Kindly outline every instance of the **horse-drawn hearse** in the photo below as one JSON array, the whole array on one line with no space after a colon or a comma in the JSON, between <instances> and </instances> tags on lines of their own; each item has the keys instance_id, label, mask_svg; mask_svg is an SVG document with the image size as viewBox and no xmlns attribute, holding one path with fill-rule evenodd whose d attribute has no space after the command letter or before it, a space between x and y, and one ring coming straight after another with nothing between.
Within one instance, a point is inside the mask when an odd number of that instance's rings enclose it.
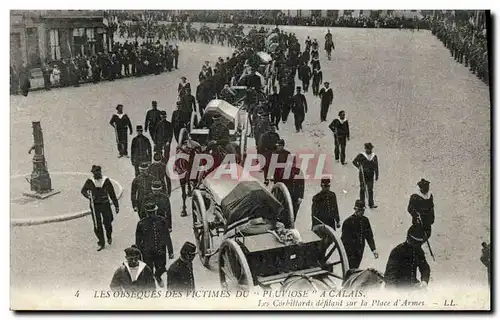
<instances>
[{"instance_id":1,"label":"horse-drawn hearse","mask_svg":"<svg viewBox=\"0 0 500 320\"><path fill-rule=\"evenodd\" d=\"M270 286L281 284L281 288L286 290L298 286L314 289L328 289L340 287L348 268L347 258L341 242L332 229L325 225L318 226L312 231L307 230L299 232L294 228L295 224L291 199L288 189L283 183L276 183L270 192L257 180L251 177L245 178L243 174L243 168L236 164L229 164L226 169L238 175L238 179L224 179L215 171L206 176L197 189L193 191L192 204L193 229L202 265L210 267L210 258L218 254L218 264L220 281L223 288L230 289L273 288ZM222 238L221 244L216 249L213 238Z\"/></svg>"}]
</instances>

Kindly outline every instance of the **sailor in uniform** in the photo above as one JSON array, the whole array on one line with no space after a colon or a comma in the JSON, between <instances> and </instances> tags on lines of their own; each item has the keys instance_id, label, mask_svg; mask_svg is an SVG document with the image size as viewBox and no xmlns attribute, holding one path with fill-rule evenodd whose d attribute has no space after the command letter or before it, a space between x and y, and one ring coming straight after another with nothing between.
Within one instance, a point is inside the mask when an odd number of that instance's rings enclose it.
<instances>
[{"instance_id":1,"label":"sailor in uniform","mask_svg":"<svg viewBox=\"0 0 500 320\"><path fill-rule=\"evenodd\" d=\"M140 220L146 216L144 209L145 198L152 192L152 184L155 178L148 173L149 163L142 163L139 167L139 175L133 180L131 188L131 199L133 210L139 214Z\"/></svg>"},{"instance_id":2,"label":"sailor in uniform","mask_svg":"<svg viewBox=\"0 0 500 320\"><path fill-rule=\"evenodd\" d=\"M113 216L109 201L110 198L118 215L119 210L118 200L113 186L109 178L102 175L101 167L93 164L91 171L93 176L86 181L80 192L83 196L91 201L91 214L94 226L94 231L98 239L98 245L99 247L97 251L101 251L105 246L105 241L103 228L103 224L106 231L106 236L109 244L112 245L112 226Z\"/></svg>"},{"instance_id":3,"label":"sailor in uniform","mask_svg":"<svg viewBox=\"0 0 500 320\"><path fill-rule=\"evenodd\" d=\"M193 269L193 264L192 262L196 256L196 246L190 242L185 242L180 252L180 258L171 264L167 272L167 290L180 291L195 291L195 283Z\"/></svg>"},{"instance_id":4,"label":"sailor in uniform","mask_svg":"<svg viewBox=\"0 0 500 320\"><path fill-rule=\"evenodd\" d=\"M433 194L429 190L430 182L422 178L416 185L420 188L418 192L410 196L409 202L407 210L412 217L412 225L421 225L427 239L431 237L431 226L434 222L435 219L434 210Z\"/></svg>"},{"instance_id":5,"label":"sailor in uniform","mask_svg":"<svg viewBox=\"0 0 500 320\"><path fill-rule=\"evenodd\" d=\"M368 204L370 208L378 208L374 203L373 195L373 191L374 181L378 181L379 174L378 159L376 155L372 152L373 146L370 142L364 144L365 152L359 153L353 161L354 166L359 169L360 193L360 199L364 201L365 197L365 187L368 192Z\"/></svg>"},{"instance_id":6,"label":"sailor in uniform","mask_svg":"<svg viewBox=\"0 0 500 320\"><path fill-rule=\"evenodd\" d=\"M396 246L391 252L388 259L384 276L386 286L391 287L400 288L420 286L426 287L430 278L430 267L426 260L424 252L421 247L426 240L422 227L417 225L412 225L407 232L407 237L406 241ZM418 268L421 276L419 282L416 278L417 270Z\"/></svg>"},{"instance_id":7,"label":"sailor in uniform","mask_svg":"<svg viewBox=\"0 0 500 320\"><path fill-rule=\"evenodd\" d=\"M115 132L116 136L118 152L119 152L118 159L124 156L128 157L128 136L127 131L130 131L130 134L132 134L132 127L131 122L127 114L123 113L123 105L120 104L116 106L117 113L113 115L110 121L110 125L115 128Z\"/></svg>"},{"instance_id":8,"label":"sailor in uniform","mask_svg":"<svg viewBox=\"0 0 500 320\"><path fill-rule=\"evenodd\" d=\"M348 121L345 116L345 111L340 111L338 114L339 117L333 120L329 126L330 130L334 133L334 144L335 148L334 149L335 161L338 162L339 160L339 154L340 156L340 160L342 165L346 164L345 160L346 154L346 143L350 138L350 134L349 125Z\"/></svg>"},{"instance_id":9,"label":"sailor in uniform","mask_svg":"<svg viewBox=\"0 0 500 320\"><path fill-rule=\"evenodd\" d=\"M324 88L320 89L319 96L321 100L320 116L321 122L322 122L326 121L329 108L331 105L333 101L333 92L331 88L329 88L329 82L324 82Z\"/></svg>"}]
</instances>

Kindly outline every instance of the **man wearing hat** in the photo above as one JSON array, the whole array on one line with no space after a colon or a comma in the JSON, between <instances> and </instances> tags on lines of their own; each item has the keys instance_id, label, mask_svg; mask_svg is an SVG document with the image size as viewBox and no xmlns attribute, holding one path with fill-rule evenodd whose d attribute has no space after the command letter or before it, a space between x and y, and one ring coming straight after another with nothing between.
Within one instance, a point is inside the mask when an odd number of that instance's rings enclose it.
<instances>
[{"instance_id":1,"label":"man wearing hat","mask_svg":"<svg viewBox=\"0 0 500 320\"><path fill-rule=\"evenodd\" d=\"M431 226L434 222L435 218L434 211L433 195L430 193L429 188L430 182L422 178L417 184L419 189L417 193L412 194L410 197L408 206L407 211L412 217L412 225L421 225L425 234L428 239L431 235Z\"/></svg>"},{"instance_id":2,"label":"man wearing hat","mask_svg":"<svg viewBox=\"0 0 500 320\"><path fill-rule=\"evenodd\" d=\"M346 143L350 138L350 134L349 125L348 121L345 116L345 111L340 111L338 114L338 118L334 119L329 126L330 130L334 133L334 147L335 145L334 151L336 163L339 161L339 154L340 156L340 160L342 165L346 165L345 159Z\"/></svg>"},{"instance_id":3,"label":"man wearing hat","mask_svg":"<svg viewBox=\"0 0 500 320\"><path fill-rule=\"evenodd\" d=\"M135 169L135 176L137 177L139 174L139 168L140 164L145 163L151 163L152 151L151 144L148 138L143 135L143 128L141 125L137 125L136 128L137 136L133 138L131 146L131 162Z\"/></svg>"},{"instance_id":4,"label":"man wearing hat","mask_svg":"<svg viewBox=\"0 0 500 320\"><path fill-rule=\"evenodd\" d=\"M355 212L345 220L342 225L342 232L341 239L344 246L349 263L349 269L355 269L359 268L363 256L365 245L365 241L367 242L376 260L378 257L378 253L377 253L371 225L369 219L364 215L365 205L362 200L356 200L354 208Z\"/></svg>"},{"instance_id":5,"label":"man wearing hat","mask_svg":"<svg viewBox=\"0 0 500 320\"><path fill-rule=\"evenodd\" d=\"M98 245L99 247L97 251L101 251L105 246L105 241L103 228L103 224L106 231L106 236L108 240L108 244L112 244L112 226L113 216L109 201L110 198L118 215L119 210L118 200L113 186L110 180L106 177L102 175L101 167L93 164L91 171L93 176L87 179L80 193L86 198L90 200L91 215L94 227L94 231L98 239Z\"/></svg>"},{"instance_id":6,"label":"man wearing hat","mask_svg":"<svg viewBox=\"0 0 500 320\"><path fill-rule=\"evenodd\" d=\"M319 88L323 78L322 75L322 71L319 69L315 69L313 66L312 83L313 96L318 96L319 92ZM312 65L312 60L311 63Z\"/></svg>"},{"instance_id":7,"label":"man wearing hat","mask_svg":"<svg viewBox=\"0 0 500 320\"><path fill-rule=\"evenodd\" d=\"M334 230L340 227L340 220L336 194L330 190L330 179L321 179L321 191L314 196L313 195L311 214L312 212L312 230L314 226L324 224L330 226Z\"/></svg>"},{"instance_id":8,"label":"man wearing hat","mask_svg":"<svg viewBox=\"0 0 500 320\"><path fill-rule=\"evenodd\" d=\"M230 140L230 135L228 127L224 123L220 114L217 113L212 116L213 122L209 129L208 140L218 145L224 146L228 144Z\"/></svg>"},{"instance_id":9,"label":"man wearing hat","mask_svg":"<svg viewBox=\"0 0 500 320\"><path fill-rule=\"evenodd\" d=\"M135 244L130 247L125 249L125 255L126 261L115 272L111 281L110 286L111 291L116 292L133 292L153 290L156 289L154 277L152 271L141 259L141 252Z\"/></svg>"},{"instance_id":10,"label":"man wearing hat","mask_svg":"<svg viewBox=\"0 0 500 320\"><path fill-rule=\"evenodd\" d=\"M360 190L360 199L364 201L365 197L365 187L368 192L368 203L370 208L378 208L374 203L373 195L373 191L374 181L378 181L379 174L378 159L376 155L372 152L373 146L370 142L364 144L365 152L359 153L353 161L353 165L358 168L359 172Z\"/></svg>"},{"instance_id":11,"label":"man wearing hat","mask_svg":"<svg viewBox=\"0 0 500 320\"><path fill-rule=\"evenodd\" d=\"M285 141L280 138L276 144L276 148L273 154L275 154L277 158L276 163L281 165L280 168L275 168L273 175L273 179L274 183L283 182L285 169L281 167L284 164L288 164L295 167L295 158L289 151L285 149ZM268 185L269 182L265 176L265 185Z\"/></svg>"},{"instance_id":12,"label":"man wearing hat","mask_svg":"<svg viewBox=\"0 0 500 320\"><path fill-rule=\"evenodd\" d=\"M172 263L167 271L167 290L178 291L195 291L195 283L193 270L193 266L192 262L196 255L196 246L190 242L185 242L181 249L180 253L180 257L173 263Z\"/></svg>"},{"instance_id":13,"label":"man wearing hat","mask_svg":"<svg viewBox=\"0 0 500 320\"><path fill-rule=\"evenodd\" d=\"M385 282L387 287L403 288L408 287L414 287L418 285L426 287L430 278L430 267L426 260L425 254L421 247L426 240L424 232L421 226L413 225L408 229L406 241L396 246L390 253L384 276ZM418 267L421 281L418 281L416 277Z\"/></svg>"},{"instance_id":14,"label":"man wearing hat","mask_svg":"<svg viewBox=\"0 0 500 320\"><path fill-rule=\"evenodd\" d=\"M191 114L192 112L196 112L196 101L195 97L191 94L191 89L189 88L185 88L184 90L184 94L182 95L180 99L181 105L181 109L187 118L188 113L190 117L186 120L188 121L190 120Z\"/></svg>"},{"instance_id":15,"label":"man wearing hat","mask_svg":"<svg viewBox=\"0 0 500 320\"><path fill-rule=\"evenodd\" d=\"M160 152L155 152L153 158L153 162L148 169L148 173L161 183L161 190L170 196L171 192L171 180L167 173L166 166L162 161L162 156Z\"/></svg>"},{"instance_id":16,"label":"man wearing hat","mask_svg":"<svg viewBox=\"0 0 500 320\"><path fill-rule=\"evenodd\" d=\"M312 76L312 72L307 62L303 62L299 67L299 73L298 71L299 78L302 82L302 87L303 85L304 92L308 92L308 90L310 82Z\"/></svg>"},{"instance_id":17,"label":"man wearing hat","mask_svg":"<svg viewBox=\"0 0 500 320\"><path fill-rule=\"evenodd\" d=\"M118 152L119 152L118 159L124 156L128 157L128 130L132 135L132 127L131 122L127 114L123 113L123 105L120 104L116 106L117 113L113 115L109 123L115 130Z\"/></svg>"},{"instance_id":18,"label":"man wearing hat","mask_svg":"<svg viewBox=\"0 0 500 320\"><path fill-rule=\"evenodd\" d=\"M169 230L166 219L163 217L157 215L158 206L153 202L149 201L145 203L144 209L147 215L138 222L136 230L136 244L142 254L144 261L154 273L154 276L160 287L164 286L161 277L166 270L167 250L167 242L170 237Z\"/></svg>"},{"instance_id":19,"label":"man wearing hat","mask_svg":"<svg viewBox=\"0 0 500 320\"><path fill-rule=\"evenodd\" d=\"M306 114L308 110L307 103L305 96L301 93L301 88L299 85L296 89L296 94L293 96L292 101L292 111L294 114L295 125L296 131L297 133L302 130L303 132L302 124L305 118L305 114Z\"/></svg>"},{"instance_id":20,"label":"man wearing hat","mask_svg":"<svg viewBox=\"0 0 500 320\"><path fill-rule=\"evenodd\" d=\"M167 120L167 114L165 111L161 111L161 119L156 128L156 132L154 140L155 146L155 150L159 151L163 149L163 156L167 159L169 158L171 142L173 138L173 127L170 121Z\"/></svg>"},{"instance_id":21,"label":"man wearing hat","mask_svg":"<svg viewBox=\"0 0 500 320\"><path fill-rule=\"evenodd\" d=\"M139 165L139 175L133 180L131 188L131 199L133 210L139 214L139 218L141 219L146 216L146 212L144 210L145 199L152 191L152 184L155 178L148 173L148 163L143 163Z\"/></svg>"},{"instance_id":22,"label":"man wearing hat","mask_svg":"<svg viewBox=\"0 0 500 320\"><path fill-rule=\"evenodd\" d=\"M187 128L187 123L186 118L187 117L182 114L181 106L181 102L177 100L176 105L176 109L173 111L171 119L172 119L173 135L177 143L179 143L179 135L182 128Z\"/></svg>"},{"instance_id":23,"label":"man wearing hat","mask_svg":"<svg viewBox=\"0 0 500 320\"><path fill-rule=\"evenodd\" d=\"M326 121L329 108L331 105L333 101L333 92L331 88L329 88L329 82L324 82L324 88L321 89L319 93L319 97L321 98L321 103L320 116L321 122L322 122Z\"/></svg>"},{"instance_id":24,"label":"man wearing hat","mask_svg":"<svg viewBox=\"0 0 500 320\"><path fill-rule=\"evenodd\" d=\"M156 132L156 128L161 119L161 111L157 109L157 101L152 101L152 109L147 111L145 120L144 129L146 133L147 133L149 129L150 136L153 140L154 139Z\"/></svg>"},{"instance_id":25,"label":"man wearing hat","mask_svg":"<svg viewBox=\"0 0 500 320\"><path fill-rule=\"evenodd\" d=\"M144 203L149 203L147 202L154 203L157 207L157 212L156 214L164 219L166 223L168 232L167 235L166 243L169 255L169 259L173 259L174 255L173 246L170 234L172 231L172 218L171 205L169 197L162 191L162 185L160 181L154 180L152 186L152 192L145 198Z\"/></svg>"}]
</instances>

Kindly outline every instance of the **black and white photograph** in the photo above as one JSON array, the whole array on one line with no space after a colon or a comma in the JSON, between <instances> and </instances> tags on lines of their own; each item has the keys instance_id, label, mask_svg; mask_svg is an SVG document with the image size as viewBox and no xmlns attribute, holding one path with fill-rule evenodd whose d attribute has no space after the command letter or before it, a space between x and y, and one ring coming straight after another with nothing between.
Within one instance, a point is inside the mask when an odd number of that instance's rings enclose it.
<instances>
[{"instance_id":1,"label":"black and white photograph","mask_svg":"<svg viewBox=\"0 0 500 320\"><path fill-rule=\"evenodd\" d=\"M10 310L196 310L425 311L490 311L492 307L492 142L493 17L491 10L413 10L390 10L263 10L159 10L10 10L10 182Z\"/></svg>"}]
</instances>

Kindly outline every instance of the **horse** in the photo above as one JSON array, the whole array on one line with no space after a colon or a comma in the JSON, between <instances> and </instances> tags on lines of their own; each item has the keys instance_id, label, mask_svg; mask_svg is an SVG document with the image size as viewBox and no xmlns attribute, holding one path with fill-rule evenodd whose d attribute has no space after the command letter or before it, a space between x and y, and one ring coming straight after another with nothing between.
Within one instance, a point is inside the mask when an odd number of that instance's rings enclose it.
<instances>
[{"instance_id":1,"label":"horse","mask_svg":"<svg viewBox=\"0 0 500 320\"><path fill-rule=\"evenodd\" d=\"M182 193L182 199L183 203L182 212L182 216L187 215L186 208L186 199L192 195L192 190L195 183L197 179L191 179L191 174L193 166L194 158L196 155L202 153L201 146L196 142L188 139L180 143L182 144L176 148L176 152L177 158L174 165L174 170L178 175L183 175L179 180L180 186ZM184 157L178 157L182 154L188 156L188 160Z\"/></svg>"}]
</instances>

